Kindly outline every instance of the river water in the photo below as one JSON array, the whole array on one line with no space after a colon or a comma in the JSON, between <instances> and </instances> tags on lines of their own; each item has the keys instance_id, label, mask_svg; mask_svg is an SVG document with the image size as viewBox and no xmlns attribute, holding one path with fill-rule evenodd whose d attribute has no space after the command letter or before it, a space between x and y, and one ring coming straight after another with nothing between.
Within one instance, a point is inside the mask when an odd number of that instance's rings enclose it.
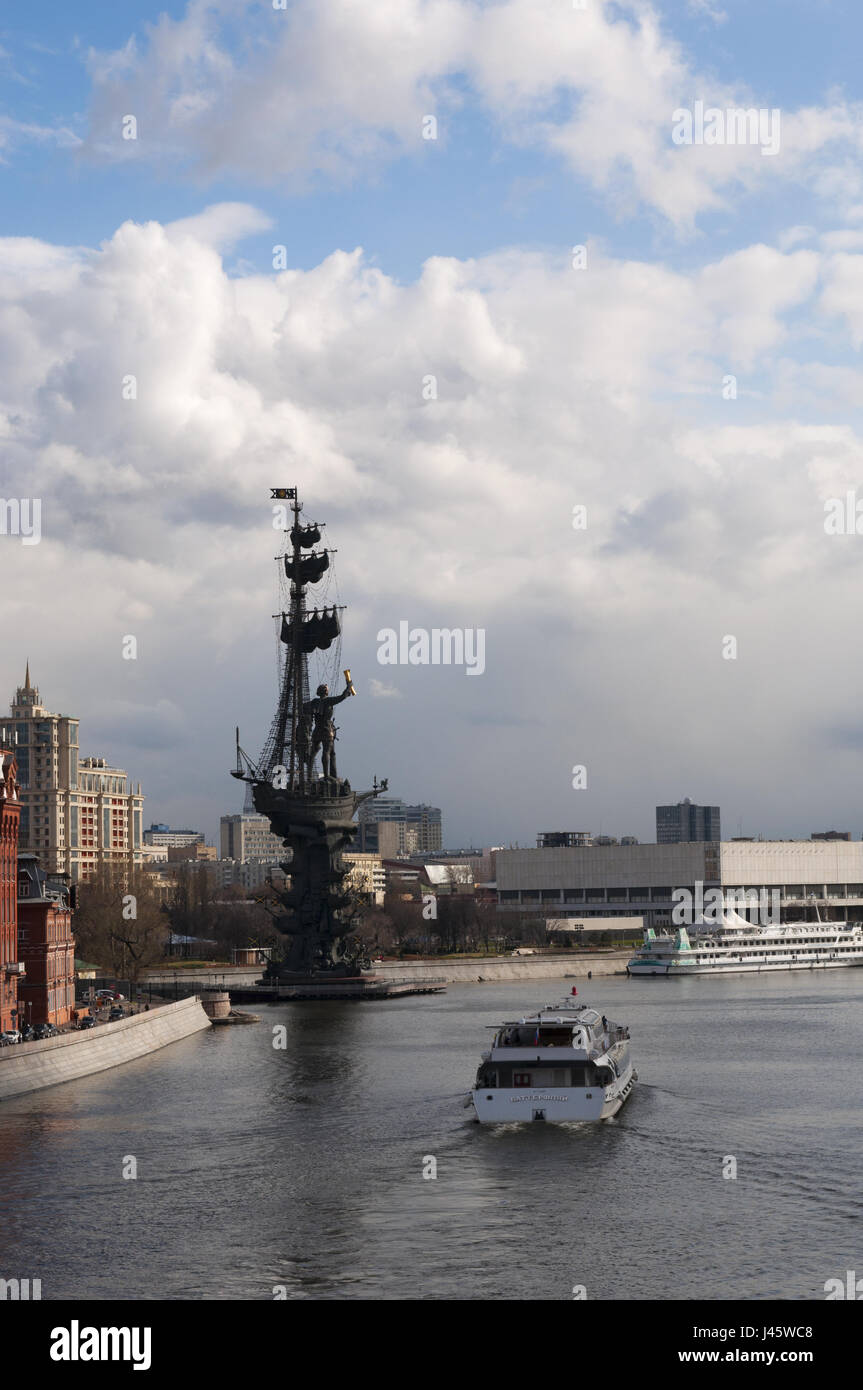
<instances>
[{"instance_id":1,"label":"river water","mask_svg":"<svg viewBox=\"0 0 863 1390\"><path fill-rule=\"evenodd\" d=\"M288 1298L393 1299L570 1299L579 1284L591 1299L823 1299L825 1280L862 1267L863 1164L860 1137L863 969L826 972L683 980L604 978L579 987L580 997L630 1027L639 1083L618 1119L601 1126L479 1126L461 1103L493 1024L569 992L571 981L450 986L446 994L379 1002L264 1005L262 1024L209 1031L108 1072L0 1104L0 1277L41 1278L43 1299L271 1299L283 1290ZM273 1025L287 1028L287 1048L273 1048Z\"/></svg>"}]
</instances>

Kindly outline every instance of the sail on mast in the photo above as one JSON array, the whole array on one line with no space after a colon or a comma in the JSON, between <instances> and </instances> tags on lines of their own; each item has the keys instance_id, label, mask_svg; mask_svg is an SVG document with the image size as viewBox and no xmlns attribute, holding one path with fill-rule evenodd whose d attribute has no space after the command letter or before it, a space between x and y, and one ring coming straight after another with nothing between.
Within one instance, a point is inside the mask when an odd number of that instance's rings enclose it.
<instances>
[{"instance_id":1,"label":"sail on mast","mask_svg":"<svg viewBox=\"0 0 863 1390\"><path fill-rule=\"evenodd\" d=\"M321 582L331 571L331 550L314 550L320 543L324 524L319 522L301 523L302 506L294 489L286 489L293 514L286 551L279 561L290 588L288 611L280 614L279 640L283 655L281 689L276 713L256 771L258 778L269 781L277 767L285 768L288 787L301 790L306 786L307 774L303 739L298 736L303 707L310 699L308 658L314 651L327 652L340 638L342 605L327 604L308 610L307 587Z\"/></svg>"}]
</instances>

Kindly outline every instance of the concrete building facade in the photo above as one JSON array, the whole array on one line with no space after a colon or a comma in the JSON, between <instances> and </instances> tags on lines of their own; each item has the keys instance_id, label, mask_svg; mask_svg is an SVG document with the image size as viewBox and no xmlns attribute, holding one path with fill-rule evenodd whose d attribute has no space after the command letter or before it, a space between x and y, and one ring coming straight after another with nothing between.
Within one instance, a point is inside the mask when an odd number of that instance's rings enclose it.
<instances>
[{"instance_id":1,"label":"concrete building facade","mask_svg":"<svg viewBox=\"0 0 863 1390\"><path fill-rule=\"evenodd\" d=\"M641 916L645 926L670 926L674 890L684 888L695 895L698 882L704 889L778 891L781 919L814 917L816 905L822 917L843 920L863 920L863 841L735 841L663 845L649 845L497 851L496 884L500 912L534 912L543 918Z\"/></svg>"},{"instance_id":2,"label":"concrete building facade","mask_svg":"<svg viewBox=\"0 0 863 1390\"><path fill-rule=\"evenodd\" d=\"M198 843L204 844L205 838L203 833L190 830L174 830L164 824L154 823L143 833L143 843L148 846L169 848L184 847Z\"/></svg>"},{"instance_id":3,"label":"concrete building facade","mask_svg":"<svg viewBox=\"0 0 863 1390\"><path fill-rule=\"evenodd\" d=\"M410 805L398 798L378 797L363 804L358 811L358 848L364 852L374 852L386 857L392 853L392 838L388 837L387 843L383 844L377 829L380 822L398 826L398 848L395 853L422 854L439 852L442 847L442 815L440 809L426 804Z\"/></svg>"},{"instance_id":4,"label":"concrete building facade","mask_svg":"<svg viewBox=\"0 0 863 1390\"><path fill-rule=\"evenodd\" d=\"M269 821L264 816L249 812L222 816L220 822L220 858L243 861L256 860L276 863L286 858L288 853L280 837L272 833Z\"/></svg>"},{"instance_id":5,"label":"concrete building facade","mask_svg":"<svg viewBox=\"0 0 863 1390\"><path fill-rule=\"evenodd\" d=\"M369 903L379 906L383 905L386 888L386 874L381 858L376 854L350 851L343 854L343 861L349 869L346 881L348 885L362 895Z\"/></svg>"}]
</instances>

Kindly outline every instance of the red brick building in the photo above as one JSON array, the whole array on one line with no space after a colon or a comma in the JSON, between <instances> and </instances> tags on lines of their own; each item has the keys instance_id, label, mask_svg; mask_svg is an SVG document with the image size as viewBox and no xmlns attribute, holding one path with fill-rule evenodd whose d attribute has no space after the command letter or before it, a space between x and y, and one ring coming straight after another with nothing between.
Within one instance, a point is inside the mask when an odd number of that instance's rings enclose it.
<instances>
[{"instance_id":1,"label":"red brick building","mask_svg":"<svg viewBox=\"0 0 863 1390\"><path fill-rule=\"evenodd\" d=\"M0 744L0 1031L15 1030L19 1025L18 987L20 971L17 936L17 863L20 805L18 794L17 765L14 752Z\"/></svg>"},{"instance_id":2,"label":"red brick building","mask_svg":"<svg viewBox=\"0 0 863 1390\"><path fill-rule=\"evenodd\" d=\"M60 877L46 875L34 854L19 855L17 901L18 923L18 951L26 973L18 985L19 1013L22 1023L49 1023L60 1026L69 1022L75 1006L74 947L68 884Z\"/></svg>"}]
</instances>

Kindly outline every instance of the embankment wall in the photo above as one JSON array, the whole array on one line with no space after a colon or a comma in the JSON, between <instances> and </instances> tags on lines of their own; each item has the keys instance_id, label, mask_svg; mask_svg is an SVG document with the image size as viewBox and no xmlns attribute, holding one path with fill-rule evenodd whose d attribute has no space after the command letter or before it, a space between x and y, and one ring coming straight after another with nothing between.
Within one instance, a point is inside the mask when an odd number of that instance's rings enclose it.
<instances>
[{"instance_id":1,"label":"embankment wall","mask_svg":"<svg viewBox=\"0 0 863 1390\"><path fill-rule=\"evenodd\" d=\"M198 998L192 996L113 1023L98 1024L95 1029L75 1032L37 1042L24 1043L0 1049L0 1099L30 1092L114 1067L152 1052L211 1026Z\"/></svg>"}]
</instances>

